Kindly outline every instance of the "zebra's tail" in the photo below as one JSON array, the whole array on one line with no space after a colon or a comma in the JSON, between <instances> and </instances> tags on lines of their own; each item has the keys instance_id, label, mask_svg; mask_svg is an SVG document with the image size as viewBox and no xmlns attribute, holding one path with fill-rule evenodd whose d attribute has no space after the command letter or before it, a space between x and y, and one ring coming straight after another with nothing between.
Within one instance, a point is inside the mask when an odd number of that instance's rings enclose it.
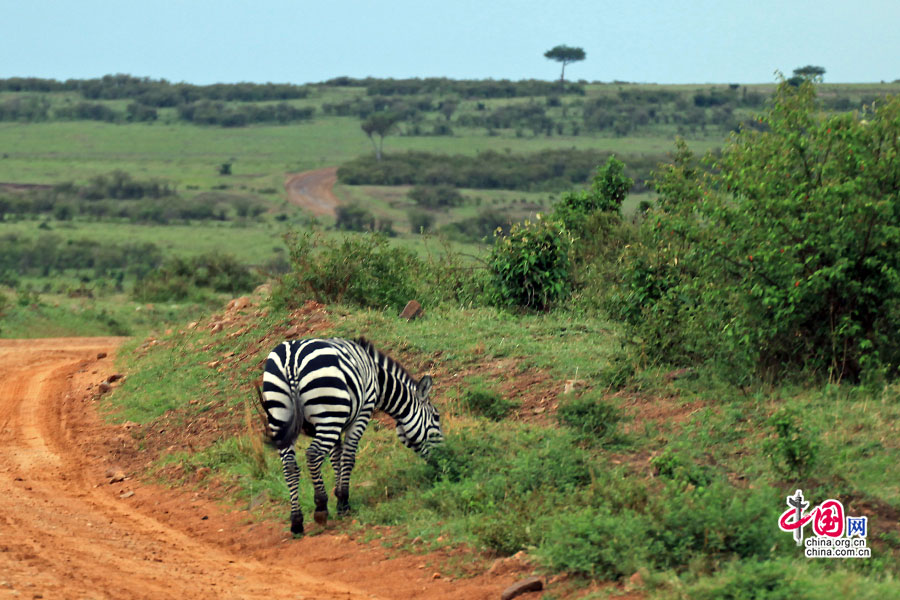
<instances>
[{"instance_id":1,"label":"zebra's tail","mask_svg":"<svg viewBox=\"0 0 900 600\"><path fill-rule=\"evenodd\" d=\"M265 399L261 388L258 381L255 386L259 403L257 404L261 410L260 418L263 424L263 440L265 444L274 447L280 451L292 445L304 427L305 420L301 411L296 410L292 410L288 422L277 430L274 434L268 425L268 412L265 407Z\"/></svg>"}]
</instances>

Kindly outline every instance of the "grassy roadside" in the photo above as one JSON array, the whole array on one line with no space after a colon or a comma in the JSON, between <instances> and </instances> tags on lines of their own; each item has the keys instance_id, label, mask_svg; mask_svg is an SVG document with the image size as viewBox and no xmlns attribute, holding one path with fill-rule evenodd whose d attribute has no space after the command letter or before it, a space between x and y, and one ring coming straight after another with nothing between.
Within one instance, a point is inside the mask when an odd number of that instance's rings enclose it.
<instances>
[{"instance_id":1,"label":"grassy roadside","mask_svg":"<svg viewBox=\"0 0 900 600\"><path fill-rule=\"evenodd\" d=\"M447 443L431 462L423 462L397 443L390 423L374 421L363 438L353 484L354 522L340 521L341 530L364 536L374 526L390 526L384 542L412 550L450 546L467 548L481 556L509 555L523 549L549 572L573 572L578 578L627 581L636 573L649 597L741 598L751 590L770 589L775 597L827 598L845 592L873 598L897 597L897 559L900 554L897 421L900 411L900 388L886 388L877 392L855 387L732 389L701 373L673 379L647 372L642 389L609 390L603 383L619 338L615 327L563 311L523 318L492 309L426 307L426 318L409 323L382 312L310 303L292 313L267 308L261 298L253 298L255 305L242 310L226 310L152 341L134 341L135 351L122 353L129 380L106 401L114 417L143 424L133 430L146 460L155 459L154 475L172 484L215 490L225 502L254 507L259 518L285 519L288 501L275 454L259 447L245 411L252 384L270 347L287 336L368 336L417 374L430 371L436 378L435 401L445 415ZM808 560L776 525L787 495L799 486L812 501L841 497L849 514L869 516L871 559L826 563ZM781 414L799 415L791 438L778 437L771 420ZM305 511L312 510L311 493L304 477L301 498ZM797 440L809 442L809 457L797 459ZM567 382L576 392L563 395Z\"/></svg>"}]
</instances>

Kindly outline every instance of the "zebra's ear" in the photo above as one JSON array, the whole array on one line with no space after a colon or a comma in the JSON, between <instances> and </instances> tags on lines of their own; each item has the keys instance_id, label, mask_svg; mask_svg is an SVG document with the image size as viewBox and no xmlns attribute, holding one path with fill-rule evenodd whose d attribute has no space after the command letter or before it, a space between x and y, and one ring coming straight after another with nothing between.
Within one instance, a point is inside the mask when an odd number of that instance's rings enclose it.
<instances>
[{"instance_id":1,"label":"zebra's ear","mask_svg":"<svg viewBox=\"0 0 900 600\"><path fill-rule=\"evenodd\" d=\"M432 378L428 375L424 375L421 379L418 384L418 389L417 387L418 395L423 399L428 399L428 396L432 387Z\"/></svg>"}]
</instances>

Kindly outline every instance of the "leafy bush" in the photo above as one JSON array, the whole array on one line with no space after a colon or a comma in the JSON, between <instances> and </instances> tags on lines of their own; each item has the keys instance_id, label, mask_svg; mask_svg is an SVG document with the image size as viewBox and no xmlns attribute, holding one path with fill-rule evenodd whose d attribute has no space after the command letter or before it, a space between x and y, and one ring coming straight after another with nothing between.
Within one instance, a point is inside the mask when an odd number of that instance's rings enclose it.
<instances>
[{"instance_id":1,"label":"leafy bush","mask_svg":"<svg viewBox=\"0 0 900 600\"><path fill-rule=\"evenodd\" d=\"M411 231L414 233L428 232L433 228L435 221L434 215L426 211L418 209L410 209L407 214L410 224Z\"/></svg>"},{"instance_id":2,"label":"leafy bush","mask_svg":"<svg viewBox=\"0 0 900 600\"><path fill-rule=\"evenodd\" d=\"M765 449L776 471L782 474L799 478L808 476L811 468L817 463L819 445L815 438L815 433L807 430L802 426L802 416L785 407L770 417L768 424L774 429L774 436L766 440Z\"/></svg>"},{"instance_id":3,"label":"leafy bush","mask_svg":"<svg viewBox=\"0 0 900 600\"><path fill-rule=\"evenodd\" d=\"M624 175L625 164L613 156L609 157L605 165L597 168L590 189L577 192L566 192L554 207L554 216L562 221L571 232L583 233L588 218L597 212L602 212L619 214L621 205L633 183L632 179Z\"/></svg>"},{"instance_id":4,"label":"leafy bush","mask_svg":"<svg viewBox=\"0 0 900 600\"><path fill-rule=\"evenodd\" d=\"M614 513L607 507L601 506L558 515L546 537L538 548L538 556L548 566L559 571L567 571L600 579L617 579L630 576L651 560L651 549L646 541L652 528L648 518L632 511Z\"/></svg>"},{"instance_id":5,"label":"leafy bush","mask_svg":"<svg viewBox=\"0 0 900 600\"><path fill-rule=\"evenodd\" d=\"M600 442L608 439L614 436L622 414L619 409L602 399L599 395L589 393L579 397L565 397L560 401L557 413L559 423L577 432L580 437Z\"/></svg>"},{"instance_id":6,"label":"leafy bush","mask_svg":"<svg viewBox=\"0 0 900 600\"><path fill-rule=\"evenodd\" d=\"M409 191L408 196L419 206L432 209L443 208L447 208L463 204L463 197L455 187L445 184L435 186L416 186Z\"/></svg>"},{"instance_id":7,"label":"leafy bush","mask_svg":"<svg viewBox=\"0 0 900 600\"><path fill-rule=\"evenodd\" d=\"M323 302L348 302L364 307L402 309L405 304L416 296L416 274L425 267L414 253L391 245L383 234L367 234L345 237L338 241L327 240L316 234L307 232L302 234L291 233L286 236L292 270L282 278L272 296L276 304L295 308L311 297Z\"/></svg>"},{"instance_id":8,"label":"leafy bush","mask_svg":"<svg viewBox=\"0 0 900 600\"><path fill-rule=\"evenodd\" d=\"M895 174L900 171L900 156L895 145L900 133L900 98L892 99L871 110L866 121L849 114L820 119L813 84L803 83L798 88L782 82L769 111L762 119L767 131L744 130L730 140L719 158L707 157L708 171L697 167L688 148L681 141L673 164L664 166L658 176L659 208L649 212L643 228L643 242L630 248L625 274L621 310L653 358L684 364L711 359L742 379L755 372L779 375L798 367L857 380L865 371L895 375L900 364L900 340L893 333L900 325L900 231L893 225L900 217Z\"/></svg>"},{"instance_id":9,"label":"leafy bush","mask_svg":"<svg viewBox=\"0 0 900 600\"><path fill-rule=\"evenodd\" d=\"M475 383L466 390L461 399L464 406L473 414L485 417L491 420L497 421L501 420L507 416L511 410L518 406L518 403L509 400L505 398L500 394L481 383Z\"/></svg>"},{"instance_id":10,"label":"leafy bush","mask_svg":"<svg viewBox=\"0 0 900 600\"><path fill-rule=\"evenodd\" d=\"M684 452L674 451L670 448L666 448L662 453L651 459L650 463L656 470L659 476L678 482L695 486L704 486L709 484L712 478L708 470L696 462Z\"/></svg>"},{"instance_id":11,"label":"leafy bush","mask_svg":"<svg viewBox=\"0 0 900 600\"><path fill-rule=\"evenodd\" d=\"M248 268L229 255L207 254L189 258L179 257L170 258L158 269L149 273L135 284L133 295L137 300L157 302L170 301L179 301L203 296L206 291L234 294L251 291L260 281Z\"/></svg>"},{"instance_id":12,"label":"leafy bush","mask_svg":"<svg viewBox=\"0 0 900 600\"><path fill-rule=\"evenodd\" d=\"M513 225L508 235L496 237L489 258L489 267L493 276L495 302L501 306L518 307L537 310L546 310L553 304L566 298L570 291L572 238L560 222L542 219L539 214L537 221Z\"/></svg>"}]
</instances>

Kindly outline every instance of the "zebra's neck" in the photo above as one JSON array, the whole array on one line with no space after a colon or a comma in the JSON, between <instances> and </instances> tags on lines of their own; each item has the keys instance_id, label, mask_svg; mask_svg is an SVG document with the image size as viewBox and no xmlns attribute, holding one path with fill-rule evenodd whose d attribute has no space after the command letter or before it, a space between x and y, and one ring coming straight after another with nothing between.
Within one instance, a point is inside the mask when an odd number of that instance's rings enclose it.
<instances>
[{"instance_id":1,"label":"zebra's neck","mask_svg":"<svg viewBox=\"0 0 900 600\"><path fill-rule=\"evenodd\" d=\"M416 397L417 382L402 366L389 356L380 352L367 340L362 339L357 342L362 345L373 360L377 368L377 378L379 390L379 396L377 408L385 412L395 419L401 420L406 418L412 408L418 405Z\"/></svg>"}]
</instances>

